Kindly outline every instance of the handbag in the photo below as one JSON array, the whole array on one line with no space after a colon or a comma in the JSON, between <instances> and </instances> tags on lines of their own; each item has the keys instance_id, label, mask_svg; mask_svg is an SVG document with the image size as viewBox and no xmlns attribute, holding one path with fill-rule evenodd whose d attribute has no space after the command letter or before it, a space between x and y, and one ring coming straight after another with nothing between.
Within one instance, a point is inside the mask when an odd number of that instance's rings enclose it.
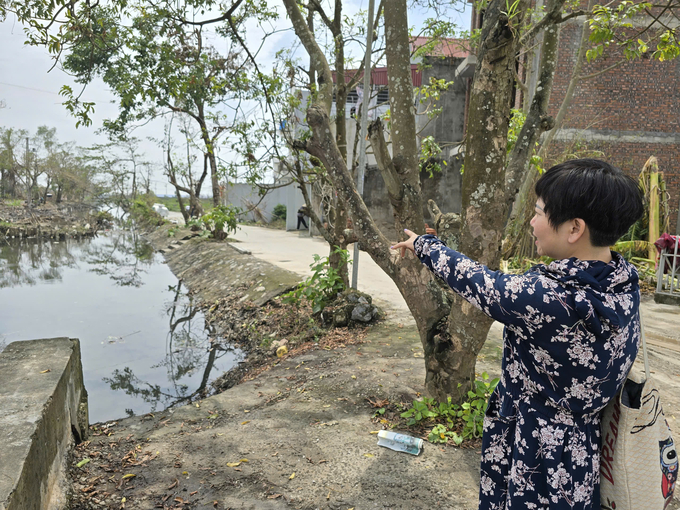
<instances>
[{"instance_id":1,"label":"handbag","mask_svg":"<svg viewBox=\"0 0 680 510\"><path fill-rule=\"evenodd\" d=\"M622 388L604 409L601 422L600 488L601 510L662 510L671 502L678 474L678 459L672 436L660 402L658 389L650 374L644 332L641 324L641 335L644 364L644 376L632 368Z\"/></svg>"}]
</instances>

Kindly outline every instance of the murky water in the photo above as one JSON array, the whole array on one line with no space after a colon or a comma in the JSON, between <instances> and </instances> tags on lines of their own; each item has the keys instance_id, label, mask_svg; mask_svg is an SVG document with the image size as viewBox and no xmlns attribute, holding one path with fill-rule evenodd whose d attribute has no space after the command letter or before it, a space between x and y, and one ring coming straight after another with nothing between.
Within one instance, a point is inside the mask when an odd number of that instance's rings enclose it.
<instances>
[{"instance_id":1,"label":"murky water","mask_svg":"<svg viewBox=\"0 0 680 510\"><path fill-rule=\"evenodd\" d=\"M80 339L85 385L89 395L90 422L96 422L160 410L190 395L230 368L241 359L241 352L213 347L211 330L207 328L202 314L187 295L186 290L150 246L131 231L115 231L97 238L56 242L0 242L0 347L19 340L67 336Z\"/></svg>"}]
</instances>

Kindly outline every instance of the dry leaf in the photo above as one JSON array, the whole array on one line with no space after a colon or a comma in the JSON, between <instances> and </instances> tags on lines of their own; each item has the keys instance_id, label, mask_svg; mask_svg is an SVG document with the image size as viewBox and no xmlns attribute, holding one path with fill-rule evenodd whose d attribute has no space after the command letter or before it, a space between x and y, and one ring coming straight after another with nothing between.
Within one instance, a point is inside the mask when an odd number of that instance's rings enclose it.
<instances>
[{"instance_id":1,"label":"dry leaf","mask_svg":"<svg viewBox=\"0 0 680 510\"><path fill-rule=\"evenodd\" d=\"M241 425L244 425L250 422L250 420L246 420L246 421L241 422Z\"/></svg>"},{"instance_id":2,"label":"dry leaf","mask_svg":"<svg viewBox=\"0 0 680 510\"><path fill-rule=\"evenodd\" d=\"M167 490L170 490L174 488L178 485L178 479L175 479L175 480L171 485L167 487Z\"/></svg>"},{"instance_id":3,"label":"dry leaf","mask_svg":"<svg viewBox=\"0 0 680 510\"><path fill-rule=\"evenodd\" d=\"M370 431L369 433L373 435L377 434L380 432L378 431Z\"/></svg>"},{"instance_id":4,"label":"dry leaf","mask_svg":"<svg viewBox=\"0 0 680 510\"><path fill-rule=\"evenodd\" d=\"M47 369L40 372L42 374L51 372L51 370L49 369Z\"/></svg>"},{"instance_id":5,"label":"dry leaf","mask_svg":"<svg viewBox=\"0 0 680 510\"><path fill-rule=\"evenodd\" d=\"M374 457L374 455L370 453L365 453L364 456L370 458Z\"/></svg>"},{"instance_id":6,"label":"dry leaf","mask_svg":"<svg viewBox=\"0 0 680 510\"><path fill-rule=\"evenodd\" d=\"M242 463L240 462L231 462L226 464L228 468L229 467L237 467Z\"/></svg>"},{"instance_id":7,"label":"dry leaf","mask_svg":"<svg viewBox=\"0 0 680 510\"><path fill-rule=\"evenodd\" d=\"M127 479L132 478L136 476L136 474L130 473L128 474L123 475L121 479Z\"/></svg>"},{"instance_id":8,"label":"dry leaf","mask_svg":"<svg viewBox=\"0 0 680 510\"><path fill-rule=\"evenodd\" d=\"M297 473L292 473L289 478L291 480L295 478L296 474Z\"/></svg>"},{"instance_id":9,"label":"dry leaf","mask_svg":"<svg viewBox=\"0 0 680 510\"><path fill-rule=\"evenodd\" d=\"M249 462L247 458L243 458L238 461L244 463L245 463Z\"/></svg>"},{"instance_id":10,"label":"dry leaf","mask_svg":"<svg viewBox=\"0 0 680 510\"><path fill-rule=\"evenodd\" d=\"M276 499L282 496L281 494L275 494L268 496L268 499Z\"/></svg>"}]
</instances>

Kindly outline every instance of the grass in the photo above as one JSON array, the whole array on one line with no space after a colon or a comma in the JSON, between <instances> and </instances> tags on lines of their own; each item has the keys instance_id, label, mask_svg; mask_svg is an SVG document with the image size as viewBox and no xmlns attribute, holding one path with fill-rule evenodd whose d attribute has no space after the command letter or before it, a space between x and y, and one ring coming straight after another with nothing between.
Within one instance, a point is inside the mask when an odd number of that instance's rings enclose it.
<instances>
[{"instance_id":1,"label":"grass","mask_svg":"<svg viewBox=\"0 0 680 510\"><path fill-rule=\"evenodd\" d=\"M165 205L169 211L180 212L180 209L178 201L176 197L156 197L157 202ZM209 212L213 207L213 203L211 198L199 198L202 205L204 212ZM183 197L183 201L185 205L189 204L188 196L185 201Z\"/></svg>"}]
</instances>

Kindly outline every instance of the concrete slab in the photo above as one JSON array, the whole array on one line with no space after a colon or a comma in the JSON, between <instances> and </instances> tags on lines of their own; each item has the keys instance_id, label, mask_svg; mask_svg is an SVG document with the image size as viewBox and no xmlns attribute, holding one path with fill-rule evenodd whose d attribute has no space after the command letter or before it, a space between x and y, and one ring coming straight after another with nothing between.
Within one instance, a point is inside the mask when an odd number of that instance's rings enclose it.
<instances>
[{"instance_id":1,"label":"concrete slab","mask_svg":"<svg viewBox=\"0 0 680 510\"><path fill-rule=\"evenodd\" d=\"M65 502L64 477L67 452L75 434L80 439L86 437L88 429L87 395L83 382L80 348L78 339L55 338L10 343L0 355L0 510L41 510L62 507Z\"/></svg>"}]
</instances>

